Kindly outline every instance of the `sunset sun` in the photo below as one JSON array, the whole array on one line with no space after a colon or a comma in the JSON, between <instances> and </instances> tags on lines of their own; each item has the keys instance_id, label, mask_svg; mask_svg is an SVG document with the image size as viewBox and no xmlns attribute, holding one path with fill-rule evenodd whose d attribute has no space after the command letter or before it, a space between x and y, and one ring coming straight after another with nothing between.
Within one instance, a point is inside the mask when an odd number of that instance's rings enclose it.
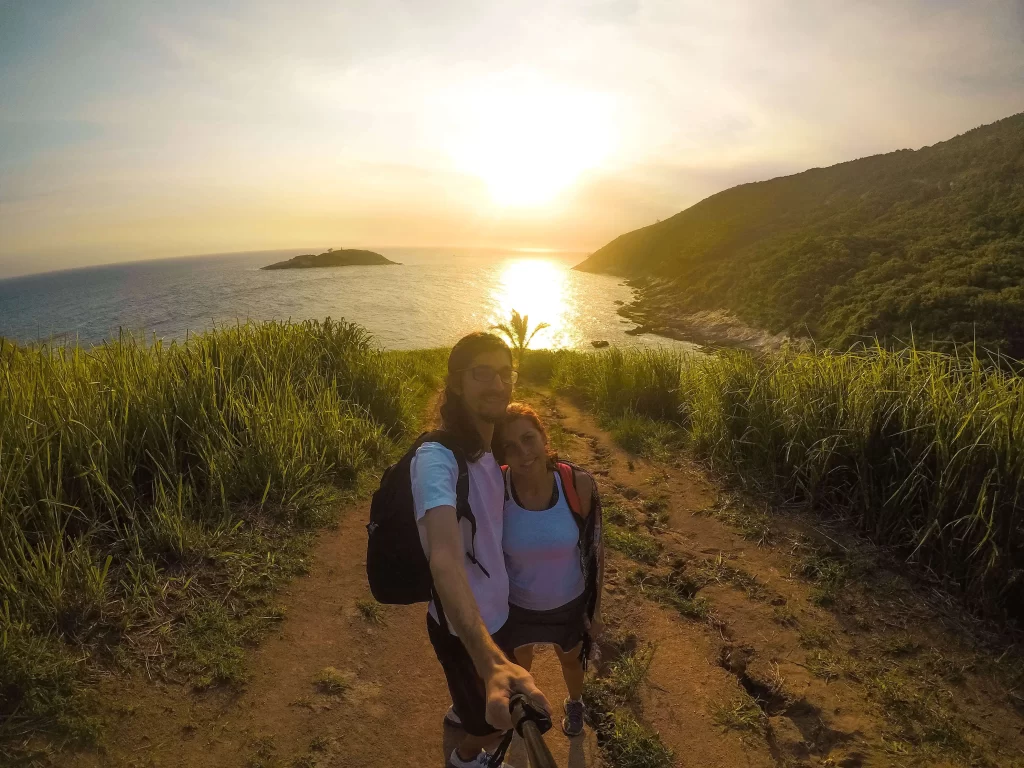
<instances>
[{"instance_id":1,"label":"sunset sun","mask_svg":"<svg viewBox=\"0 0 1024 768\"><path fill-rule=\"evenodd\" d=\"M473 111L452 152L460 169L481 179L486 185L495 203L501 206L528 207L549 204L578 180L582 174L601 165L611 149L611 130L607 104L596 94L541 82L490 83L476 87L470 96Z\"/></svg>"}]
</instances>

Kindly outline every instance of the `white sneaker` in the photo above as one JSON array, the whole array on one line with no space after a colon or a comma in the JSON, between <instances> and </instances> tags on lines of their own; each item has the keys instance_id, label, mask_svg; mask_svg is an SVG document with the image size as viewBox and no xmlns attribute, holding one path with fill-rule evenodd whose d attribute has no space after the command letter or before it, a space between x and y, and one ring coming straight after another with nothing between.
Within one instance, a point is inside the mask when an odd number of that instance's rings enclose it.
<instances>
[{"instance_id":1,"label":"white sneaker","mask_svg":"<svg viewBox=\"0 0 1024 768\"><path fill-rule=\"evenodd\" d=\"M482 751L474 758L470 761L464 761L459 758L457 750L453 750L448 763L449 768L490 768L490 754L486 752ZM503 761L498 768L512 768L514 767Z\"/></svg>"}]
</instances>

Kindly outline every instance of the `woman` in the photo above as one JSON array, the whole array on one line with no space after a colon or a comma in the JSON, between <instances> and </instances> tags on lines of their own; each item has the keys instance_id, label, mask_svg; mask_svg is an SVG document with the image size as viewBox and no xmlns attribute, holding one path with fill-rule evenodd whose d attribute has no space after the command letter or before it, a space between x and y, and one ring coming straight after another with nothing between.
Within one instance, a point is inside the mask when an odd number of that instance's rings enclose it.
<instances>
[{"instance_id":1,"label":"woman","mask_svg":"<svg viewBox=\"0 0 1024 768\"><path fill-rule=\"evenodd\" d=\"M517 663L530 671L536 643L554 643L569 693L561 728L570 738L583 732L584 708L581 700L587 655L601 628L600 608L603 579L603 557L600 504L593 476L581 469L559 461L550 448L546 432L536 412L526 404L512 403L495 431L492 448L496 458L504 464L505 488L503 548L509 579L510 607L506 645L513 647Z\"/></svg>"}]
</instances>

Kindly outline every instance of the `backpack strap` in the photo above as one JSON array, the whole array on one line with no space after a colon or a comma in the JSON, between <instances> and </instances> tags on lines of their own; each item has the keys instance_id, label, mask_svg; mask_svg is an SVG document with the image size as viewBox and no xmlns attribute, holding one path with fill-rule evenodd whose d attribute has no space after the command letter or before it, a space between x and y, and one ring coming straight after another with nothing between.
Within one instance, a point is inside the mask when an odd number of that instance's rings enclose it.
<instances>
[{"instance_id":1,"label":"backpack strap","mask_svg":"<svg viewBox=\"0 0 1024 768\"><path fill-rule=\"evenodd\" d=\"M557 462L557 470L561 479L563 490L565 494L566 500L572 512L577 516L582 517L581 504L576 488L575 474L572 466L563 462Z\"/></svg>"},{"instance_id":2,"label":"backpack strap","mask_svg":"<svg viewBox=\"0 0 1024 768\"><path fill-rule=\"evenodd\" d=\"M601 525L601 506L596 483L593 487L589 513L585 518L580 514L581 504L576 487L575 474L577 467L565 462L558 462L557 467L567 501L573 513L574 519L579 529L579 539L580 561L586 580L585 594L587 595L585 611L588 620L593 618L597 594L598 572L600 565L598 554L602 534ZM593 643L593 639L588 631L584 635L579 658L582 666L586 671Z\"/></svg>"},{"instance_id":3,"label":"backpack strap","mask_svg":"<svg viewBox=\"0 0 1024 768\"><path fill-rule=\"evenodd\" d=\"M490 578L489 572L477 559L475 553L475 542L477 530L477 523L469 502L469 475L468 464L464 451L456 438L449 433L441 430L426 433L421 438L423 442L437 442L452 452L456 460L458 468L458 475L456 485L456 508L457 522L467 518L471 526L471 548L466 554L470 561L482 571L486 577Z\"/></svg>"},{"instance_id":4,"label":"backpack strap","mask_svg":"<svg viewBox=\"0 0 1024 768\"><path fill-rule=\"evenodd\" d=\"M510 478L508 465L501 465L501 469L503 477L504 499L507 503L511 498L510 483Z\"/></svg>"}]
</instances>

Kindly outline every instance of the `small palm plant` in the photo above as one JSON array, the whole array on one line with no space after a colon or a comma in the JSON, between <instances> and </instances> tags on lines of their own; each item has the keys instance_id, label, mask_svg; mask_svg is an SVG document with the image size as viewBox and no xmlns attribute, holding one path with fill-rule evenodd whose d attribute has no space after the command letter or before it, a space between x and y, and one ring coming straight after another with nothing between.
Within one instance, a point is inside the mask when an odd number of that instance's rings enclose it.
<instances>
[{"instance_id":1,"label":"small palm plant","mask_svg":"<svg viewBox=\"0 0 1024 768\"><path fill-rule=\"evenodd\" d=\"M508 339L517 363L522 355L538 332L543 329L549 327L548 323L538 323L531 331L529 325L529 319L528 315L521 316L518 311L513 310L509 321L491 326L491 330L496 330Z\"/></svg>"}]
</instances>

